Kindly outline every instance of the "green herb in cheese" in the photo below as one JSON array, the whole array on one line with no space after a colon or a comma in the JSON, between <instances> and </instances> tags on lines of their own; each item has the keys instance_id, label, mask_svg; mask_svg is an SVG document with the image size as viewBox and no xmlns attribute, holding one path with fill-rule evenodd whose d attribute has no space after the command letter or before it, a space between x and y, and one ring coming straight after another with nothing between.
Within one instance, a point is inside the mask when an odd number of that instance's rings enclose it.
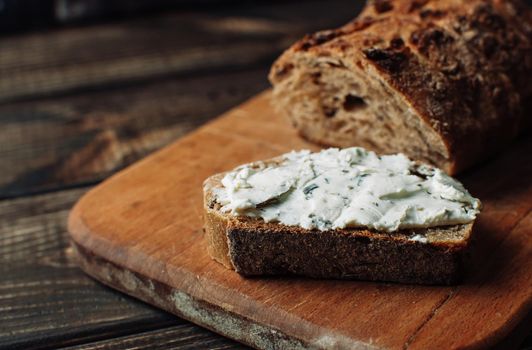
<instances>
[{"instance_id":1,"label":"green herb in cheese","mask_svg":"<svg viewBox=\"0 0 532 350\"><path fill-rule=\"evenodd\" d=\"M467 223L474 220L480 209L480 202L469 194L462 185L439 169L415 163L402 154L380 156L362 148L355 147L341 150L333 148L314 153L307 151L293 152L283 155L280 161L273 164L256 163L243 165L226 174L222 181L223 187L215 192L223 211L238 215L262 218L266 221L298 226L308 229L328 230L337 228L364 227L384 231L395 231L399 229L440 226Z\"/></svg>"}]
</instances>

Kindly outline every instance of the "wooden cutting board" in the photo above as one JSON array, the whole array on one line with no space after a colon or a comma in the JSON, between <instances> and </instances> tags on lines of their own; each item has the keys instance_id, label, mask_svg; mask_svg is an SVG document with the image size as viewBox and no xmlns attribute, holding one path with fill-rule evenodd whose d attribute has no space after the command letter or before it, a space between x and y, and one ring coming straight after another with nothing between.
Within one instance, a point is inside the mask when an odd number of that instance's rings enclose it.
<instances>
[{"instance_id":1,"label":"wooden cutting board","mask_svg":"<svg viewBox=\"0 0 532 350\"><path fill-rule=\"evenodd\" d=\"M530 138L519 141L502 155L460 178L475 196L483 200L484 208L477 225L477 240L468 277L464 284L452 287L407 285L353 281L315 280L299 278L244 278L211 260L207 254L202 229L202 181L212 174L227 170L242 163L271 157L292 149L316 148L298 138L294 130L270 108L270 93L265 92L169 146L112 177L85 195L71 211L69 229L81 267L90 275L108 285L224 335L258 348L366 348L407 349L482 347L498 344L511 333L514 347L530 329L530 311L532 304L532 144Z\"/></svg>"}]
</instances>

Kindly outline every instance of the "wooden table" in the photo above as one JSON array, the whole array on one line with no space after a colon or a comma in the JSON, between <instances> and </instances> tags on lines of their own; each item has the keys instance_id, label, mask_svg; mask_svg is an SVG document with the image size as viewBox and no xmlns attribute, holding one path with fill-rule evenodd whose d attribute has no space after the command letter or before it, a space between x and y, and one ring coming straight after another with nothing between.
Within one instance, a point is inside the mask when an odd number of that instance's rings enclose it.
<instances>
[{"instance_id":1,"label":"wooden table","mask_svg":"<svg viewBox=\"0 0 532 350\"><path fill-rule=\"evenodd\" d=\"M280 52L303 33L342 24L358 12L353 1L336 0L327 2L267 2L256 4L237 4L205 10L193 9L76 28L66 28L3 37L0 41L0 263L0 349L30 349L67 347L71 349L186 348L220 349L245 347L232 341L107 288L83 274L72 260L66 232L66 219L69 209L82 194L111 174L181 136L242 101L268 87L266 77L269 65ZM532 347L532 336L520 348Z\"/></svg>"}]
</instances>

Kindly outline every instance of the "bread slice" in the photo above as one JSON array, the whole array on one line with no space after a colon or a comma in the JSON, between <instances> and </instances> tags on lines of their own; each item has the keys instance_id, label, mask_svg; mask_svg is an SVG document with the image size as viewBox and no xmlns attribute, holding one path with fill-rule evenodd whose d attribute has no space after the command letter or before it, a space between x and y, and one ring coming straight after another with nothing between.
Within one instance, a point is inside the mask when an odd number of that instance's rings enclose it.
<instances>
[{"instance_id":1,"label":"bread slice","mask_svg":"<svg viewBox=\"0 0 532 350\"><path fill-rule=\"evenodd\" d=\"M222 212L220 203L216 200L215 190L223 187L221 181L225 173L210 176L204 183L204 208L205 230L209 253L211 257L226 267L246 276L271 275L301 275L315 278L354 279L422 284L454 284L462 279L464 267L464 257L470 242L473 223L418 229L407 229L389 233L365 229L338 229L326 231L310 230L295 226L288 226L277 223L267 223L261 219L234 215ZM418 234L422 239L411 239Z\"/></svg>"},{"instance_id":2,"label":"bread slice","mask_svg":"<svg viewBox=\"0 0 532 350\"><path fill-rule=\"evenodd\" d=\"M318 144L339 147L361 146L382 154L402 152L412 158L438 166L449 174L455 174L491 155L531 124L531 117L522 113L522 103L532 95L532 14L531 9L519 1L459 0L437 1L371 0L357 19L338 29L321 31L304 37L285 52L272 67L269 78L273 86L273 106L281 113L287 116L303 137Z\"/></svg>"}]
</instances>

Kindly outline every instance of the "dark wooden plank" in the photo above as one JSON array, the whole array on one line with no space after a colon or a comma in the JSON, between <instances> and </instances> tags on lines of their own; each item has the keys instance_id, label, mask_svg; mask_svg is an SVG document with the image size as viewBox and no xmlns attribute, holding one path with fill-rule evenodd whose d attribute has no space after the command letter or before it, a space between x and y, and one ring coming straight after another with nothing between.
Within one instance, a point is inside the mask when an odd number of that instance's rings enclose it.
<instances>
[{"instance_id":1,"label":"dark wooden plank","mask_svg":"<svg viewBox=\"0 0 532 350\"><path fill-rule=\"evenodd\" d=\"M8 104L0 108L0 198L95 182L174 139L267 87L268 64L281 50L304 31L339 24L347 19L354 4L337 0L326 6L332 15L315 17L324 7L323 3L279 4L268 6L248 6L243 9L230 9L212 14L198 13L178 14L106 25L9 38L0 41L0 102L3 94L14 94L20 97L46 94L56 88L48 86L55 84L63 91L69 90L71 95L67 96ZM165 77L170 74L174 52L184 56L189 51L197 55L180 68L189 75L199 70L195 65L204 61L209 64L209 75L160 80L124 87L115 86L122 78L112 77L105 81L107 73L118 71L128 81L138 79L137 75L154 67L152 61L129 68L129 61L142 60L143 55L154 56L165 68ZM267 61L258 60L259 68L237 72L211 73L221 64L213 44L232 60L231 67L241 66L240 57L267 50L269 57ZM72 96L72 84L107 85L107 89ZM113 68L110 60L123 66ZM261 44L259 51L252 46ZM153 75L146 73L143 78Z\"/></svg>"},{"instance_id":2,"label":"dark wooden plank","mask_svg":"<svg viewBox=\"0 0 532 350\"><path fill-rule=\"evenodd\" d=\"M99 181L118 169L157 149L268 86L265 76L266 68L247 71L208 75L203 77L172 79L136 86L35 101L14 103L0 107L0 198Z\"/></svg>"},{"instance_id":3,"label":"dark wooden plank","mask_svg":"<svg viewBox=\"0 0 532 350\"><path fill-rule=\"evenodd\" d=\"M209 71L268 63L288 45L304 33L326 27L339 25L355 16L360 4L345 0L334 0L326 4L319 1L290 3L279 2L221 7L211 12L180 12L102 25L66 29L1 39L0 45L0 101L52 94L98 86L115 84L175 74L188 74L199 71Z\"/></svg>"},{"instance_id":4,"label":"dark wooden plank","mask_svg":"<svg viewBox=\"0 0 532 350\"><path fill-rule=\"evenodd\" d=\"M72 259L65 227L68 210L85 189L78 189L13 200L0 201L0 286L0 348L9 349L18 348L23 349L42 348L108 338L178 324L189 324L177 318L105 287L83 274Z\"/></svg>"},{"instance_id":5,"label":"dark wooden plank","mask_svg":"<svg viewBox=\"0 0 532 350\"><path fill-rule=\"evenodd\" d=\"M2 276L0 295L0 321L2 325L0 332L0 348L11 349L37 349L45 347L55 347L68 344L77 344L93 340L103 339L185 322L179 319L104 287L82 274L75 265L56 264L56 260L50 259L55 266L43 266L46 262L33 263L0 268Z\"/></svg>"},{"instance_id":6,"label":"dark wooden plank","mask_svg":"<svg viewBox=\"0 0 532 350\"><path fill-rule=\"evenodd\" d=\"M65 350L98 350L102 349L111 350L140 349L147 348L156 350L159 349L206 349L216 350L229 349L247 349L246 346L212 333L209 331L191 324L185 324L127 336L121 337L65 348ZM512 348L518 348L524 350L530 350L532 347L532 333L519 347L515 343L506 344L502 344L496 348L502 350ZM507 340L511 342L512 338Z\"/></svg>"},{"instance_id":7,"label":"dark wooden plank","mask_svg":"<svg viewBox=\"0 0 532 350\"><path fill-rule=\"evenodd\" d=\"M133 335L127 336L91 343L71 347L64 349L73 350L96 350L105 349L109 350L132 349L149 349L153 350L164 349L177 349L184 350L189 349L193 350L197 349L214 350L237 349L249 349L244 345L240 344L197 326L190 324L185 324L161 329L148 332L144 332Z\"/></svg>"}]
</instances>

